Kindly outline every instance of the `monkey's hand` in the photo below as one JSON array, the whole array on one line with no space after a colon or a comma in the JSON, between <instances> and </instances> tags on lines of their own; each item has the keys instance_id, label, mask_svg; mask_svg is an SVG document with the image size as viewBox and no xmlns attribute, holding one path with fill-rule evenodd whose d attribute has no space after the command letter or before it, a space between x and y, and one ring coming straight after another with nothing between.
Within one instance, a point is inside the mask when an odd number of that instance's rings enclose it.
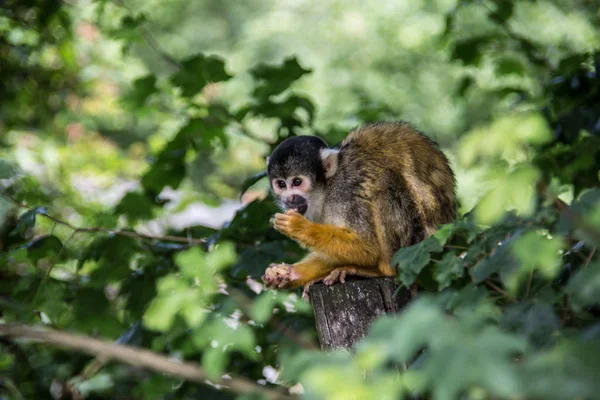
<instances>
[{"instance_id":1,"label":"monkey's hand","mask_svg":"<svg viewBox=\"0 0 600 400\"><path fill-rule=\"evenodd\" d=\"M312 223L302 215L295 211L289 210L284 213L286 214L276 213L274 219L274 228L283 234L293 239L302 241L304 235Z\"/></svg>"},{"instance_id":2,"label":"monkey's hand","mask_svg":"<svg viewBox=\"0 0 600 400\"><path fill-rule=\"evenodd\" d=\"M299 278L298 274L295 272L292 265L283 263L278 264L270 264L269 268L266 269L265 273L262 278L264 282L268 288L284 288L289 287L292 281Z\"/></svg>"}]
</instances>

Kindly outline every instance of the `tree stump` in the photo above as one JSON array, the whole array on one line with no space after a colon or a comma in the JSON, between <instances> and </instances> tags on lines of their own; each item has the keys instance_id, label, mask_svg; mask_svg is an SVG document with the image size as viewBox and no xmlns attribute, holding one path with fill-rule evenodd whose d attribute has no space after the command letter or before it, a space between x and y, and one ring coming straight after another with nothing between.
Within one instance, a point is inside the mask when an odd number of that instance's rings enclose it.
<instances>
[{"instance_id":1,"label":"tree stump","mask_svg":"<svg viewBox=\"0 0 600 400\"><path fill-rule=\"evenodd\" d=\"M410 293L408 289L401 287L393 278L383 277L379 278L359 279L349 279L344 283L339 283L329 286L320 283L311 286L309 290L310 299L314 312L319 341L322 350L343 349L350 349L367 334L371 324L379 315L399 312L410 301Z\"/></svg>"}]
</instances>

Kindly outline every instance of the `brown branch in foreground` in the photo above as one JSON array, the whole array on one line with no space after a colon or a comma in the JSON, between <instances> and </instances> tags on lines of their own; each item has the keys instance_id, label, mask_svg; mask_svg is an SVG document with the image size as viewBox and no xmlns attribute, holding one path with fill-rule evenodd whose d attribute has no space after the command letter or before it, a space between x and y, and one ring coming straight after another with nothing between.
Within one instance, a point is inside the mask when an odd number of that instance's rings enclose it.
<instances>
[{"instance_id":1,"label":"brown branch in foreground","mask_svg":"<svg viewBox=\"0 0 600 400\"><path fill-rule=\"evenodd\" d=\"M213 385L219 385L224 389L240 394L246 394L254 392L258 392L270 399L279 399L294 398L282 391L262 386L250 380L240 377L228 379L210 380L205 371L194 364L175 360L166 356L147 350L125 345L117 344L76 334L17 324L0 324L0 336L19 338L36 339L51 344L82 352L108 360L113 360L127 364L145 368L160 373L164 373L202 384Z\"/></svg>"}]
</instances>

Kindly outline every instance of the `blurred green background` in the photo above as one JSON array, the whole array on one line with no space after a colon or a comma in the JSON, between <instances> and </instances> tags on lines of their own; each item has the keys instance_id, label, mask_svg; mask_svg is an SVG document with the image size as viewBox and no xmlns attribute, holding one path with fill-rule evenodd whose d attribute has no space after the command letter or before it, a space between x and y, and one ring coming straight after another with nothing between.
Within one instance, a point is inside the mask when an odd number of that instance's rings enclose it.
<instances>
[{"instance_id":1,"label":"blurred green background","mask_svg":"<svg viewBox=\"0 0 600 400\"><path fill-rule=\"evenodd\" d=\"M287 388L300 381L311 398L398 398L416 391L446 400L461 392L469 398L588 398L600 388L590 378L600 367L583 356L599 348L577 342L560 347L564 332L587 329L597 322L600 289L596 247L599 240L600 92L600 9L596 0L413 0L409 1L225 0L4 0L0 12L0 321L36 324L114 339L200 362L215 378L222 372ZM461 219L416 253L398 252L400 282L408 286L417 280L439 303L418 303L405 321L375 332L369 347L349 364L318 365L316 356L267 323L273 316L308 341L316 340L310 307L297 301L297 293L264 291L259 278L269 262L297 261L302 251L267 225L274 210L265 179L258 179L270 151L288 135L317 134L334 145L352 128L366 122L405 119L441 144L457 176ZM82 379L81 370L91 359L37 344L18 345L0 339L0 393L11 398L46 398L54 381L68 396L66 382L75 382L79 396L105 398L200 398L224 393L148 373L140 380L132 370L113 365ZM471 362L432 356L424 368L391 379L397 371L385 361L404 363L415 350L438 339L422 332L449 329L448 340L438 347L467 354L474 349L456 339L469 333L498 351L471 354L480 364L499 368L482 372ZM440 308L459 314L461 301L478 311L460 326L421 316ZM373 368L372 378L345 387L323 383L344 381L339 376L359 376L361 368ZM512 352L530 355L523 367L499 360ZM219 331L232 317L245 328L230 335ZM437 380L435 370L467 370L463 376ZM208 336L231 344L231 350L214 351ZM222 286L241 293L251 311L239 305ZM491 319L497 336L473 328ZM381 352L382 343L400 343L400 331L408 344ZM572 354L574 370L557 369ZM499 243L515 240L508 251L495 251ZM288 376L270 379L287 362ZM586 273L573 282L567 279L580 269ZM545 384L526 386L533 377ZM556 372L561 379L542 380ZM509 346L509 333L519 338ZM556 385L567 378L572 384Z\"/></svg>"}]
</instances>

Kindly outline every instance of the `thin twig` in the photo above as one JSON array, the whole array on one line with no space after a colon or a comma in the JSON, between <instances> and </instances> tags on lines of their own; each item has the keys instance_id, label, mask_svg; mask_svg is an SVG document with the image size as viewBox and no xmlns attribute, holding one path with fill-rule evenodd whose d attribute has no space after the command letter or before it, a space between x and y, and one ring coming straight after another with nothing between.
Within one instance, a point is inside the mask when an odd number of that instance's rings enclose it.
<instances>
[{"instance_id":1,"label":"thin twig","mask_svg":"<svg viewBox=\"0 0 600 400\"><path fill-rule=\"evenodd\" d=\"M255 392L261 393L270 399L277 399L292 398L291 394L287 395L283 391L262 386L248 379L240 377L224 379L211 380L203 369L190 362L178 361L170 357L147 350L131 346L118 344L81 335L59 331L18 324L0 324L0 336L41 340L43 342L111 360L148 369L160 373L171 375L202 384L217 385L226 390L241 394L247 394Z\"/></svg>"},{"instance_id":2,"label":"thin twig","mask_svg":"<svg viewBox=\"0 0 600 400\"><path fill-rule=\"evenodd\" d=\"M491 282L487 280L483 282L483 283L494 291L502 295L508 299L510 298L507 292L498 286Z\"/></svg>"},{"instance_id":3,"label":"thin twig","mask_svg":"<svg viewBox=\"0 0 600 400\"><path fill-rule=\"evenodd\" d=\"M90 228L80 227L75 226L65 221L60 220L46 213L37 213L51 220L56 223L67 227L79 233L105 233L142 239L151 240L169 241L190 244L204 244L207 242L203 239L192 239L185 237L167 235L159 236L144 234L132 231L116 230L105 228L94 227Z\"/></svg>"},{"instance_id":4,"label":"thin twig","mask_svg":"<svg viewBox=\"0 0 600 400\"><path fill-rule=\"evenodd\" d=\"M587 268L591 261L596 251L597 247L594 247L590 252L587 257L583 266L583 268Z\"/></svg>"},{"instance_id":5,"label":"thin twig","mask_svg":"<svg viewBox=\"0 0 600 400\"><path fill-rule=\"evenodd\" d=\"M451 249L465 250L469 250L469 247L456 245L445 245L444 247Z\"/></svg>"},{"instance_id":6,"label":"thin twig","mask_svg":"<svg viewBox=\"0 0 600 400\"><path fill-rule=\"evenodd\" d=\"M156 40L148 28L143 23L140 27L144 39L150 48L161 58L169 65L177 70L181 70L181 65L172 57L163 51L158 44ZM126 9L130 14L134 14L133 10L122 0L113 0L122 7Z\"/></svg>"}]
</instances>

